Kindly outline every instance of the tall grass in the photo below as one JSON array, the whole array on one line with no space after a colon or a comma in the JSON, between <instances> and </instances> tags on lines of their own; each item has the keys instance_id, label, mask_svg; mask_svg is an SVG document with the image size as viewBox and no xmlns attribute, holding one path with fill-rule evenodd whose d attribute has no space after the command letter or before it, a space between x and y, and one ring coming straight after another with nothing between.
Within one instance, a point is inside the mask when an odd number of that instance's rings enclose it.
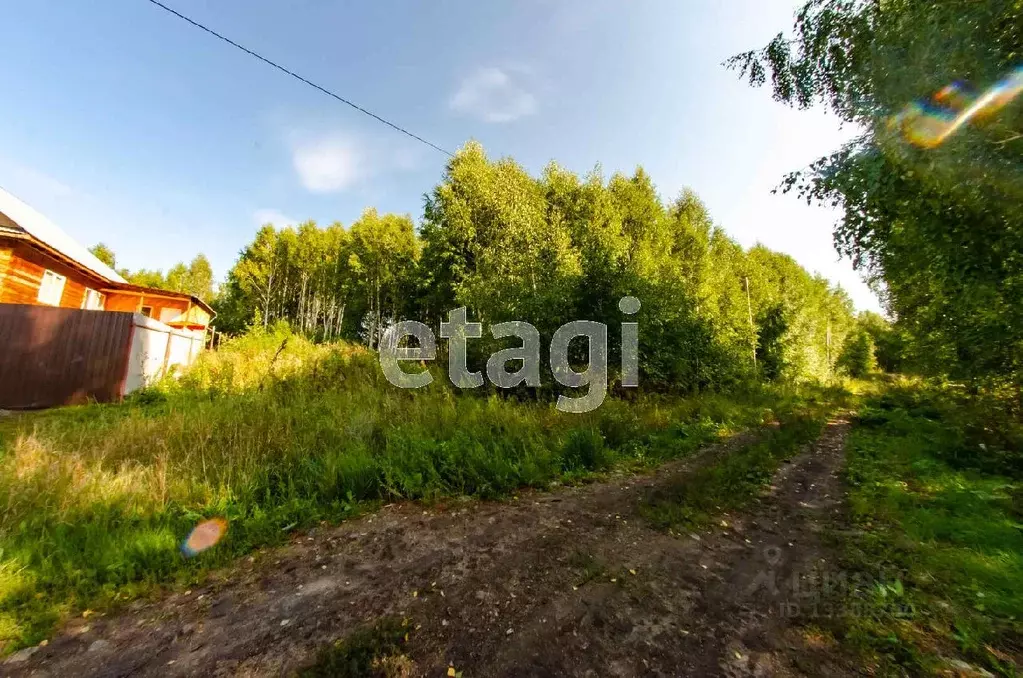
<instances>
[{"instance_id":1,"label":"tall grass","mask_svg":"<svg viewBox=\"0 0 1023 678\"><path fill-rule=\"evenodd\" d=\"M849 616L844 633L849 644L873 656L885 671L918 674L949 674L948 656L959 654L1001 675L1018 675L1023 635L1023 483L1020 474L1023 469L1023 425L1006 414L1013 408L978 398L965 399L959 389L926 389L904 385L871 402L863 411L848 444L851 519L856 530L843 537L846 564L857 570L888 573L895 585L875 585L851 591L858 614Z\"/></svg>"},{"instance_id":2,"label":"tall grass","mask_svg":"<svg viewBox=\"0 0 1023 678\"><path fill-rule=\"evenodd\" d=\"M239 339L204 357L188 373L117 405L92 405L17 416L0 423L0 643L8 650L43 639L60 619L88 607L99 609L178 579L189 580L237 555L287 539L287 529L342 519L373 501L457 495L496 497L523 486L542 487L557 479L574 479L615 467L645 465L686 454L725 431L753 426L773 418L771 407L796 397L793 393L757 390L737 395L710 394L687 399L648 396L629 403L612 400L588 415L564 414L545 403L521 403L490 395L457 395L438 378L430 388L406 392L385 383L372 353L349 345L315 346L282 330ZM228 534L218 546L190 561L178 553L178 544L200 518L217 515L229 520Z\"/></svg>"}]
</instances>

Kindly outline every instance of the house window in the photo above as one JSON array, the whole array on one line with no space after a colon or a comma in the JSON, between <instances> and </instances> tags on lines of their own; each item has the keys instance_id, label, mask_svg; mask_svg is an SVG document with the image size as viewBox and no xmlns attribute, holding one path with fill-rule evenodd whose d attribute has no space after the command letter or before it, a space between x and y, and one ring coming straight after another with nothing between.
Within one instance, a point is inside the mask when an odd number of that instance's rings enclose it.
<instances>
[{"instance_id":1,"label":"house window","mask_svg":"<svg viewBox=\"0 0 1023 678\"><path fill-rule=\"evenodd\" d=\"M153 308L150 306L142 306L141 311L142 315L152 318Z\"/></svg>"},{"instance_id":2,"label":"house window","mask_svg":"<svg viewBox=\"0 0 1023 678\"><path fill-rule=\"evenodd\" d=\"M103 310L105 305L105 295L97 291L90 288L86 288L81 308L88 310Z\"/></svg>"},{"instance_id":3,"label":"house window","mask_svg":"<svg viewBox=\"0 0 1023 678\"><path fill-rule=\"evenodd\" d=\"M59 306L62 296L66 280L66 277L49 270L45 270L42 279L38 292L37 301L41 304L55 306Z\"/></svg>"}]
</instances>

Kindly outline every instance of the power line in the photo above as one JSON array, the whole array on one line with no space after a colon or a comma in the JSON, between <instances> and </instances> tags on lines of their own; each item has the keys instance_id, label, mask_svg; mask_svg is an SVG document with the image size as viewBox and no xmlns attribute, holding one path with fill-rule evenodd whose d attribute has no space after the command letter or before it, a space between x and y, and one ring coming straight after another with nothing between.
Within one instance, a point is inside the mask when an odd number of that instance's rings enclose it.
<instances>
[{"instance_id":1,"label":"power line","mask_svg":"<svg viewBox=\"0 0 1023 678\"><path fill-rule=\"evenodd\" d=\"M288 75L382 123L440 152L453 157L452 153L394 123L393 123L341 96L268 59L256 52L205 26L156 0L147 0L151 3L171 14L223 41L255 58Z\"/></svg>"}]
</instances>

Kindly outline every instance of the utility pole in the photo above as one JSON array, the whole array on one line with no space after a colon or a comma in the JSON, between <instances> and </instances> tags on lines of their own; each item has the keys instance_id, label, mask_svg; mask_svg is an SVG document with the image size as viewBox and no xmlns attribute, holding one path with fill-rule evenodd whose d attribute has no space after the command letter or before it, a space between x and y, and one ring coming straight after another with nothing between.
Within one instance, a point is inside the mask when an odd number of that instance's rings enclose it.
<instances>
[{"instance_id":1,"label":"utility pole","mask_svg":"<svg viewBox=\"0 0 1023 678\"><path fill-rule=\"evenodd\" d=\"M751 330L752 344L752 354L754 369L757 365L756 354L756 335L752 316L750 296L749 281L748 276L744 276L747 300L748 315L749 325Z\"/></svg>"}]
</instances>

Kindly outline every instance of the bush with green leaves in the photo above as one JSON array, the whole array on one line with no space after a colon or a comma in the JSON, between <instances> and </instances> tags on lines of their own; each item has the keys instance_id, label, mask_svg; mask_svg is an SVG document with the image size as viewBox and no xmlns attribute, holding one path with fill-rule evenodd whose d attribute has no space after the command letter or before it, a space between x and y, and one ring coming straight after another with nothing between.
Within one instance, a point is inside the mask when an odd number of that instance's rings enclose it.
<instances>
[{"instance_id":1,"label":"bush with green leaves","mask_svg":"<svg viewBox=\"0 0 1023 678\"><path fill-rule=\"evenodd\" d=\"M863 378L875 369L876 365L874 354L874 344L871 335L865 331L859 331L851 339L847 341L839 358L838 365L845 373L854 378Z\"/></svg>"}]
</instances>

